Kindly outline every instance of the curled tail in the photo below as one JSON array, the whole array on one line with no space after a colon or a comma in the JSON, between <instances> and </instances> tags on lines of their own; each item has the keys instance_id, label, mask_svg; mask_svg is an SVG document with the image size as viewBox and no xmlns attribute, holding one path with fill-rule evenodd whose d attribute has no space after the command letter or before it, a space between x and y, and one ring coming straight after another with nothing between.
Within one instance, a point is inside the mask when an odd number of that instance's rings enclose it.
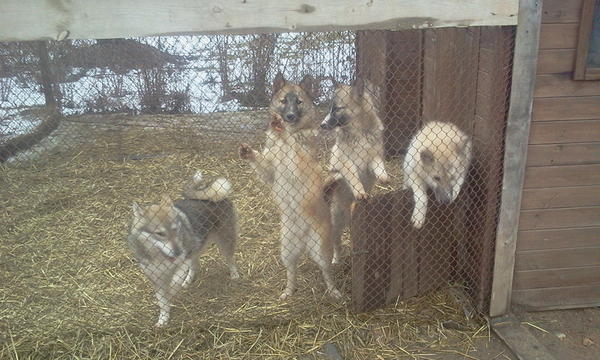
<instances>
[{"instance_id":1,"label":"curled tail","mask_svg":"<svg viewBox=\"0 0 600 360\"><path fill-rule=\"evenodd\" d=\"M201 187L203 177L201 171L198 170L191 180L186 185L183 190L183 197L187 199L200 200L207 200L215 202L221 201L227 198L231 191L232 185L226 178L219 178L207 186Z\"/></svg>"}]
</instances>

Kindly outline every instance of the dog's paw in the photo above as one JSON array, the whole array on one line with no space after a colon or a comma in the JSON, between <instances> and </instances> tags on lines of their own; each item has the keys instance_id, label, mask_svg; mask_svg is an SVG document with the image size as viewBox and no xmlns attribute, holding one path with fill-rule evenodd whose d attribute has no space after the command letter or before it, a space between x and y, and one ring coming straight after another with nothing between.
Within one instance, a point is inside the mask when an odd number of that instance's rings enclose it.
<instances>
[{"instance_id":1,"label":"dog's paw","mask_svg":"<svg viewBox=\"0 0 600 360\"><path fill-rule=\"evenodd\" d=\"M293 292L293 290L287 289L280 295L279 299L280 301L284 301L288 299L292 296Z\"/></svg>"},{"instance_id":2,"label":"dog's paw","mask_svg":"<svg viewBox=\"0 0 600 360\"><path fill-rule=\"evenodd\" d=\"M379 174L377 181L378 179L379 183L384 184L384 185L389 183L390 180L388 175L386 174L381 174L380 176Z\"/></svg>"},{"instance_id":3,"label":"dog's paw","mask_svg":"<svg viewBox=\"0 0 600 360\"><path fill-rule=\"evenodd\" d=\"M284 123L282 117L278 114L273 114L270 123L270 125L273 130L277 132L282 132L284 129Z\"/></svg>"},{"instance_id":4,"label":"dog's paw","mask_svg":"<svg viewBox=\"0 0 600 360\"><path fill-rule=\"evenodd\" d=\"M329 297L333 299L338 300L342 298L342 294L341 293L338 289L335 288L328 292Z\"/></svg>"},{"instance_id":5,"label":"dog's paw","mask_svg":"<svg viewBox=\"0 0 600 360\"><path fill-rule=\"evenodd\" d=\"M251 146L245 143L243 143L239 146L238 151L238 153L240 157L241 158L247 160L254 158L254 151L251 147Z\"/></svg>"},{"instance_id":6,"label":"dog's paw","mask_svg":"<svg viewBox=\"0 0 600 360\"><path fill-rule=\"evenodd\" d=\"M166 323L162 323L158 322L151 327L155 330L162 330L166 328L168 324Z\"/></svg>"},{"instance_id":7,"label":"dog's paw","mask_svg":"<svg viewBox=\"0 0 600 360\"><path fill-rule=\"evenodd\" d=\"M355 198L356 201L361 201L368 200L370 197L370 195L366 193L359 193Z\"/></svg>"},{"instance_id":8,"label":"dog's paw","mask_svg":"<svg viewBox=\"0 0 600 360\"><path fill-rule=\"evenodd\" d=\"M411 222L414 228L419 229L420 229L423 227L425 220L426 219L414 218L414 216L411 220Z\"/></svg>"}]
</instances>

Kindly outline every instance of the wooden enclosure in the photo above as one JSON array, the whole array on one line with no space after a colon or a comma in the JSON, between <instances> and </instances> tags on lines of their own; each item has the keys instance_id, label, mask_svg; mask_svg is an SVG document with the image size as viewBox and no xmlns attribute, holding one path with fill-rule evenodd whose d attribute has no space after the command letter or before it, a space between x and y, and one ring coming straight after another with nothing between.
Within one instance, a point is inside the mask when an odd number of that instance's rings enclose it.
<instances>
[{"instance_id":1,"label":"wooden enclosure","mask_svg":"<svg viewBox=\"0 0 600 360\"><path fill-rule=\"evenodd\" d=\"M530 309L546 309L599 306L600 299L600 81L573 81L580 24L585 11L590 11L590 7L584 8L585 0L544 0L539 55L531 125L516 251L513 293L513 302Z\"/></svg>"},{"instance_id":2,"label":"wooden enclosure","mask_svg":"<svg viewBox=\"0 0 600 360\"><path fill-rule=\"evenodd\" d=\"M405 298L457 281L466 285L480 310L487 311L491 285L491 273L497 222L497 211L501 186L504 129L506 122L514 30L510 28L497 27L391 32L363 33L358 39L358 72L375 81L384 77L388 83L383 83L385 104L383 109L387 130L387 151L390 156L404 153L412 134L424 123L431 120L452 121L473 137L475 158L471 170L468 185L460 201L450 206L438 206L431 202L426 228L416 231L409 222L413 204L410 191L399 191L358 206L353 218L353 287L354 307L359 310L371 309L394 301L399 296ZM369 51L373 44L384 51ZM381 66L365 66L374 62Z\"/></svg>"},{"instance_id":3,"label":"wooden enclosure","mask_svg":"<svg viewBox=\"0 0 600 360\"><path fill-rule=\"evenodd\" d=\"M94 39L183 34L237 34L302 31L361 30L384 30L375 35L366 31L357 36L357 71L385 87L382 99L387 128L387 153L392 156L402 154L412 133L425 120L443 117L449 113L462 115L453 119L473 136L475 143L475 161L464 197L449 216L459 217L457 228L451 231L464 234L460 243L453 237L447 240L453 247L447 264L453 269L417 287L412 279L418 275L410 262L397 264L390 262L400 249L415 253L415 246L430 246L427 239L416 232L389 227L393 219L406 228L400 216L410 211L410 200L401 190L363 205L387 209L389 216L378 220L386 229L374 243L365 242L363 236L355 241L356 247L366 246L369 250L357 250L368 257L356 259L356 264L382 264L387 274L372 284L372 300L356 295L356 306L367 308L388 302L397 295L415 294L451 278L464 280L473 290L480 309L488 309L491 292L492 316L508 312L510 301L535 309L595 306L600 304L600 113L600 81L573 81L582 13L590 0L544 0L539 53L537 49L539 24L523 10L534 9L541 3L533 0L437 1L430 2L398 1L392 2L322 1L314 5L292 1L276 2L265 0L216 5L203 1L145 1L143 8L135 1L25 1L11 0L0 3L0 41ZM502 64L512 61L513 54L505 49L507 37L515 36L506 26L517 26L513 87L497 85L507 83L510 72L502 71ZM466 45L466 54L454 54L467 60L451 64L445 54L452 52L456 43ZM458 103L449 100L446 95L457 90L464 94ZM479 224L485 228L482 236L473 236L472 224ZM462 264L471 264L481 271L464 274ZM449 65L464 70L450 74L442 70ZM370 275L382 276L378 271L364 274L357 273L357 281ZM376 241L388 243L376 252L371 250ZM418 99L416 107L401 100L408 97ZM493 277L495 292L490 287L493 262L496 266ZM468 88L454 89L458 82L471 84ZM442 27L448 30L442 33L429 30ZM535 96L531 121L531 100L529 96ZM506 112L511 92L510 113ZM523 28L523 37L519 39L519 28ZM386 260L369 257L378 254ZM360 220L371 223L367 215ZM535 90L530 91L535 75ZM367 211L359 207L356 214Z\"/></svg>"}]
</instances>

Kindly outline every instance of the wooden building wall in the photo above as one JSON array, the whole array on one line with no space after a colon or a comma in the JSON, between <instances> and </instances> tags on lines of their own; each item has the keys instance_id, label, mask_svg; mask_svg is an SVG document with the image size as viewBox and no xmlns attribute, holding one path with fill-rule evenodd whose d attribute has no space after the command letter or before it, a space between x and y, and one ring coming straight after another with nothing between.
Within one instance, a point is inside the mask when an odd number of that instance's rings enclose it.
<instances>
[{"instance_id":1,"label":"wooden building wall","mask_svg":"<svg viewBox=\"0 0 600 360\"><path fill-rule=\"evenodd\" d=\"M573 81L572 76L583 0L544 0L539 52L531 127L519 224L512 301L530 309L568 308L600 305L600 81Z\"/></svg>"}]
</instances>

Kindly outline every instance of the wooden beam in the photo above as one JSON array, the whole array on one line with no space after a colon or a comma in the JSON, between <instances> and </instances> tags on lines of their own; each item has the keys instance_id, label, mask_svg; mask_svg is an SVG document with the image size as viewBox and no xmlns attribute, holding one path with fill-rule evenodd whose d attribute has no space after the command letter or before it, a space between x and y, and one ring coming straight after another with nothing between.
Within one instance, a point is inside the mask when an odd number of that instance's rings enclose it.
<instances>
[{"instance_id":1,"label":"wooden beam","mask_svg":"<svg viewBox=\"0 0 600 360\"><path fill-rule=\"evenodd\" d=\"M115 38L166 35L214 34L218 33L239 34L253 33L377 29L418 29L435 27L516 25L519 0L481 0L477 1L447 0L416 1L412 0L375 1L351 0L342 1L334 0L307 1L291 0L246 0L222 2L211 2L204 0L74 0L70 1L16 0L1 0L0 5L0 41L13 41Z\"/></svg>"},{"instance_id":2,"label":"wooden beam","mask_svg":"<svg viewBox=\"0 0 600 360\"><path fill-rule=\"evenodd\" d=\"M519 360L529 360L533 359L540 360L557 360L521 323L514 315L511 314L505 317L493 319L490 323L493 330L515 354Z\"/></svg>"},{"instance_id":3,"label":"wooden beam","mask_svg":"<svg viewBox=\"0 0 600 360\"><path fill-rule=\"evenodd\" d=\"M511 95L506 131L502 196L496 242L496 247L490 313L491 317L507 314L510 306L519 218L524 178L529 132L532 112L533 98L542 13L542 0L521 0L519 10L518 23L516 36Z\"/></svg>"}]
</instances>

